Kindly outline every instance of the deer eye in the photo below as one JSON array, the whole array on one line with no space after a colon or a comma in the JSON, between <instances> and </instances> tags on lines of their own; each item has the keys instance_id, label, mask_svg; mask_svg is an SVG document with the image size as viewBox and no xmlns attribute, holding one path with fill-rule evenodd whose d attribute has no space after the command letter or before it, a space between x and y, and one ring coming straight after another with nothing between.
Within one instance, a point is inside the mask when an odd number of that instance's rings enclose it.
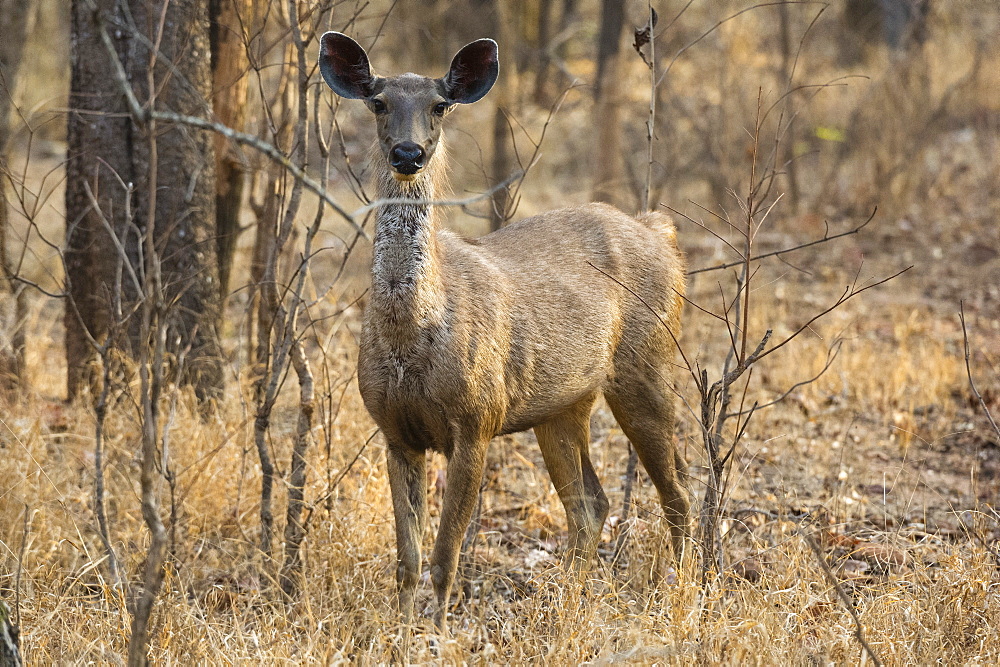
<instances>
[{"instance_id":1,"label":"deer eye","mask_svg":"<svg viewBox=\"0 0 1000 667\"><path fill-rule=\"evenodd\" d=\"M433 107L433 111L434 115L439 116L443 116L447 110L449 106L446 102L440 102Z\"/></svg>"},{"instance_id":2,"label":"deer eye","mask_svg":"<svg viewBox=\"0 0 1000 667\"><path fill-rule=\"evenodd\" d=\"M383 114L387 112L387 106L383 100L374 97L371 101L371 108L374 113L379 114Z\"/></svg>"}]
</instances>

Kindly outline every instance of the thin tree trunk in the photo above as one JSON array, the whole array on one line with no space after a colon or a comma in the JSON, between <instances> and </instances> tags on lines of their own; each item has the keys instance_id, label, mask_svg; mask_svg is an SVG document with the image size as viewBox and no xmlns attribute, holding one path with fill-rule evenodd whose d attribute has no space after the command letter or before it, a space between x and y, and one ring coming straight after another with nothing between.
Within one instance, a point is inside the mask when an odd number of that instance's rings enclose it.
<instances>
[{"instance_id":1,"label":"thin tree trunk","mask_svg":"<svg viewBox=\"0 0 1000 667\"><path fill-rule=\"evenodd\" d=\"M213 91L212 99L214 113L219 122L242 132L247 120L248 62L243 26L248 25L252 17L252 0L210 0ZM233 259L239 232L239 217L243 196L245 179L243 165L234 147L221 135L216 135L214 144L216 164L216 233L220 294L223 299L228 295Z\"/></svg>"},{"instance_id":2,"label":"thin tree trunk","mask_svg":"<svg viewBox=\"0 0 1000 667\"><path fill-rule=\"evenodd\" d=\"M276 383L271 381L277 371L274 357L279 303L277 286L278 266L281 250L278 246L280 219L283 201L283 172L279 167L271 166L265 177L264 200L256 209L256 231L251 272L255 310L249 314L256 332L251 353L257 378L254 385L256 411L254 425L254 441L261 467L261 496L259 513L261 525L260 549L268 557L272 556L273 523L273 492L276 470L270 453L267 435L276 396ZM272 112L279 118L286 113L289 104L287 88L290 84L287 71L279 88L279 100L272 105ZM284 123L279 132L277 145L286 145L290 139L291 123ZM291 51L286 51L285 63L289 62Z\"/></svg>"},{"instance_id":3,"label":"thin tree trunk","mask_svg":"<svg viewBox=\"0 0 1000 667\"><path fill-rule=\"evenodd\" d=\"M16 282L8 244L10 240L8 201L6 195L7 151L10 138L10 109L14 98L26 41L32 19L31 3L26 0L0 0L0 16L4 16L5 26L4 37L0 42L0 133L0 266L2 277L14 299L10 327L10 345L0 352L0 387L9 391L21 390L28 385L25 366L25 337L24 330L27 311L27 297L24 286Z\"/></svg>"},{"instance_id":4,"label":"thin tree trunk","mask_svg":"<svg viewBox=\"0 0 1000 667\"><path fill-rule=\"evenodd\" d=\"M493 184L501 183L510 175L514 164L510 132L505 110L512 103L512 92L514 59L509 57L509 66L500 68L500 73L493 92L496 103L493 122L493 151L491 167L491 180ZM503 225L509 216L511 204L509 188L501 188L492 195L491 202L490 230L495 232ZM500 44L509 44L513 41L507 38L511 33L502 3L498 0L494 0L492 9L494 25L494 34Z\"/></svg>"},{"instance_id":5,"label":"thin tree trunk","mask_svg":"<svg viewBox=\"0 0 1000 667\"><path fill-rule=\"evenodd\" d=\"M787 123L783 144L785 148L782 152L791 205L793 214L798 211L800 198L797 170L797 163L795 159L795 137L792 100L795 98L791 92L792 84L791 80L793 61L789 8L787 4L780 4L779 8L782 63L782 78L789 92L785 100L785 116Z\"/></svg>"},{"instance_id":6,"label":"thin tree trunk","mask_svg":"<svg viewBox=\"0 0 1000 667\"><path fill-rule=\"evenodd\" d=\"M601 24L598 42L597 72L594 89L594 119L593 126L597 131L597 144L593 162L595 167L592 197L595 201L602 201L624 208L627 200L623 191L622 176L624 172L621 150L620 97L621 48L624 20L624 4L619 0L602 0Z\"/></svg>"},{"instance_id":7,"label":"thin tree trunk","mask_svg":"<svg viewBox=\"0 0 1000 667\"><path fill-rule=\"evenodd\" d=\"M314 383L311 368L301 342L297 340L292 343L291 360L300 384L299 411L290 467L285 532L285 556L281 577L281 588L286 595L293 596L300 587L302 572L301 546L305 536L305 527L303 523L304 498L307 469L306 455L312 440L313 415L314 411Z\"/></svg>"},{"instance_id":8,"label":"thin tree trunk","mask_svg":"<svg viewBox=\"0 0 1000 667\"><path fill-rule=\"evenodd\" d=\"M513 162L510 141L510 133L502 102L497 105L494 113L493 130L493 155L491 168L493 184L499 183L508 177L513 168ZM490 230L495 231L501 228L507 219L511 202L508 188L502 188L493 193L491 200L492 204L490 222Z\"/></svg>"},{"instance_id":9,"label":"thin tree trunk","mask_svg":"<svg viewBox=\"0 0 1000 667\"><path fill-rule=\"evenodd\" d=\"M535 84L533 97L536 103L542 106L549 106L548 85L548 78L550 67L549 49L552 37L551 31L552 25L551 15L552 11L552 0L541 0L539 3L536 42L537 56Z\"/></svg>"}]
</instances>

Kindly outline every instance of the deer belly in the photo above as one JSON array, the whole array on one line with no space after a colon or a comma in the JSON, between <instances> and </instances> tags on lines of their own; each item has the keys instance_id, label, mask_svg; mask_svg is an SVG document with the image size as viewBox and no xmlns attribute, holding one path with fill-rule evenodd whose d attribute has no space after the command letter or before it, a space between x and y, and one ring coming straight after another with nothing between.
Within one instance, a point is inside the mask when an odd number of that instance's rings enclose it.
<instances>
[{"instance_id":1,"label":"deer belly","mask_svg":"<svg viewBox=\"0 0 1000 667\"><path fill-rule=\"evenodd\" d=\"M506 370L507 411L502 429L503 434L526 430L544 422L563 412L580 401L592 396L604 385L609 373L611 355L610 350L596 346L587 351L560 346L545 350L545 354L523 356L510 362Z\"/></svg>"}]
</instances>

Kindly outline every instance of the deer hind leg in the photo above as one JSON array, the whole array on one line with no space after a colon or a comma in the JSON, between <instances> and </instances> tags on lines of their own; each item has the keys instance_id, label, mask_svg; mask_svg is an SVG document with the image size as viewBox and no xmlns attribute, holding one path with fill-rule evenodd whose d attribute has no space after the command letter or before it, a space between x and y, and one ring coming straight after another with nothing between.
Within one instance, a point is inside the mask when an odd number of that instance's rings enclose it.
<instances>
[{"instance_id":1,"label":"deer hind leg","mask_svg":"<svg viewBox=\"0 0 1000 667\"><path fill-rule=\"evenodd\" d=\"M421 544L426 517L427 480L426 475L426 456L423 452L389 444L387 451L387 469L391 490L395 518L397 542L397 579L399 608L404 624L408 625L412 619L416 588L420 578L421 560Z\"/></svg>"},{"instance_id":2,"label":"deer hind leg","mask_svg":"<svg viewBox=\"0 0 1000 667\"><path fill-rule=\"evenodd\" d=\"M447 611L451 590L456 574L461 543L470 522L478 497L489 440L460 442L456 444L447 465L447 476L439 529L431 559L431 577L437 597L438 605L435 620L440 631L447 634Z\"/></svg>"},{"instance_id":3,"label":"deer hind leg","mask_svg":"<svg viewBox=\"0 0 1000 667\"><path fill-rule=\"evenodd\" d=\"M617 382L605 392L605 397L618 423L635 448L642 463L657 490L664 513L670 527L674 557L679 560L682 554L685 539L690 537L690 502L680 477L685 464L674 443L674 395L663 377L669 377L670 369L664 368L661 375L649 369L644 372L621 373Z\"/></svg>"},{"instance_id":4,"label":"deer hind leg","mask_svg":"<svg viewBox=\"0 0 1000 667\"><path fill-rule=\"evenodd\" d=\"M589 454L589 428L590 412L596 397L590 396L547 422L534 428L549 475L564 506L567 517L569 540L567 552L567 564L581 569L593 561L603 525L608 515L609 503L591 462Z\"/></svg>"}]
</instances>

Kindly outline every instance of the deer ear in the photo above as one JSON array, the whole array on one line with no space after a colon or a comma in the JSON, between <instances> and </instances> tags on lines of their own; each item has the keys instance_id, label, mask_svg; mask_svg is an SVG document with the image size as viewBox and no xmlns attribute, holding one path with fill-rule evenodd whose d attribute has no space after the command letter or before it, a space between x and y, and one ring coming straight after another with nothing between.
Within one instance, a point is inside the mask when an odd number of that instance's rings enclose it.
<instances>
[{"instance_id":1,"label":"deer ear","mask_svg":"<svg viewBox=\"0 0 1000 667\"><path fill-rule=\"evenodd\" d=\"M331 31L322 35L320 42L319 65L322 76L333 91L342 97L352 99L364 99L372 95L375 78L371 72L368 56L362 47L354 40L343 34Z\"/></svg>"},{"instance_id":2,"label":"deer ear","mask_svg":"<svg viewBox=\"0 0 1000 667\"><path fill-rule=\"evenodd\" d=\"M448 73L442 80L448 96L452 102L469 104L478 101L491 89L498 76L498 47L495 41L488 39L480 39L465 46L455 55Z\"/></svg>"}]
</instances>

